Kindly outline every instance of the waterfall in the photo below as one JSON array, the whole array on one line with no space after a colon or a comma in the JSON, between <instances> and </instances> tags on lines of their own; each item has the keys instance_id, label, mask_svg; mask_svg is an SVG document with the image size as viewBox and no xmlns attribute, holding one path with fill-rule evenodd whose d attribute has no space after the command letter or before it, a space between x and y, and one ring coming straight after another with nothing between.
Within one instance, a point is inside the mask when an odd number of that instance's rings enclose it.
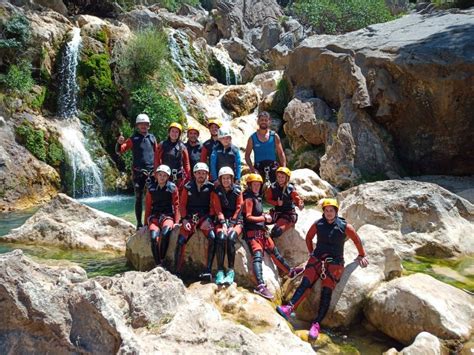
<instances>
[{"instance_id":1,"label":"waterfall","mask_svg":"<svg viewBox=\"0 0 474 355\"><path fill-rule=\"evenodd\" d=\"M103 196L104 190L101 170L93 160L86 147L88 143L86 138L82 132L80 123L78 119L70 119L67 126L60 126L59 130L60 134L60 140L67 157L68 164L70 165L72 174L71 178L72 182L72 193L73 197L86 196Z\"/></svg>"},{"instance_id":2,"label":"waterfall","mask_svg":"<svg viewBox=\"0 0 474 355\"><path fill-rule=\"evenodd\" d=\"M234 85L232 84L238 85L240 78L240 71L242 70L242 66L235 64L230 57L228 53L222 45L219 44L215 47L211 47L212 53L215 58L225 70L225 77L226 85ZM232 75L234 79L234 82L232 82Z\"/></svg>"},{"instance_id":3,"label":"waterfall","mask_svg":"<svg viewBox=\"0 0 474 355\"><path fill-rule=\"evenodd\" d=\"M77 99L78 87L76 79L76 72L78 61L78 57L81 45L80 29L75 27L72 32L72 38L66 45L61 59L59 73L59 80L60 84L58 102L57 101L58 109L57 116L64 118L74 117L77 113Z\"/></svg>"}]
</instances>

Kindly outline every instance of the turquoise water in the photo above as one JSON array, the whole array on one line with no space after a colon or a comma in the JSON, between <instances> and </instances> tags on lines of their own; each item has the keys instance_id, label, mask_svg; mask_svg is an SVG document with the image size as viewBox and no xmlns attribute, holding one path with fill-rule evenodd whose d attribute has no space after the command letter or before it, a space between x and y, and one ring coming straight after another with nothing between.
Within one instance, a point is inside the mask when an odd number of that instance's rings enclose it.
<instances>
[{"instance_id":1,"label":"turquoise water","mask_svg":"<svg viewBox=\"0 0 474 355\"><path fill-rule=\"evenodd\" d=\"M85 269L89 277L98 276L98 275L109 276L129 270L126 264L126 260L123 254L116 253L75 250L64 250L59 248L5 243L1 243L1 236L8 234L11 230L20 226L32 215L36 212L38 208L14 212L0 213L0 254L9 252L16 249L22 249L24 253L38 260L66 260L79 265ZM134 209L134 196L117 195L104 197L80 199L78 201L89 206L108 213L115 215L131 222L135 224Z\"/></svg>"}]
</instances>

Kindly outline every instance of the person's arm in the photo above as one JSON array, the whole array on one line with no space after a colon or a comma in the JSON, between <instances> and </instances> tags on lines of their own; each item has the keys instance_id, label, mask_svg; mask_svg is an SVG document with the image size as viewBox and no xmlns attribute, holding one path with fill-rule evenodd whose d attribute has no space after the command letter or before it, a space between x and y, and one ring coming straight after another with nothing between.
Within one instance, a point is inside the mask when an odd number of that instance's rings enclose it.
<instances>
[{"instance_id":1,"label":"person's arm","mask_svg":"<svg viewBox=\"0 0 474 355\"><path fill-rule=\"evenodd\" d=\"M217 214L217 217L218 221L222 221L225 220L224 213L223 215L222 208L219 197L218 196L215 192L211 192L211 206L214 210L216 216Z\"/></svg>"},{"instance_id":2,"label":"person's arm","mask_svg":"<svg viewBox=\"0 0 474 355\"><path fill-rule=\"evenodd\" d=\"M276 150L279 160L281 166L286 167L287 162L286 161L286 156L284 150L282 146L281 140L277 133L275 133L275 142Z\"/></svg>"},{"instance_id":3,"label":"person's arm","mask_svg":"<svg viewBox=\"0 0 474 355\"><path fill-rule=\"evenodd\" d=\"M253 205L253 200L251 199L247 199L244 201L245 205L245 215L246 219L250 222L255 223L265 222L265 215L259 216L254 216L252 215Z\"/></svg>"},{"instance_id":4,"label":"person's arm","mask_svg":"<svg viewBox=\"0 0 474 355\"><path fill-rule=\"evenodd\" d=\"M239 148L235 147L236 152L235 165L235 179L236 181L240 181L241 175L242 164L241 159L240 152Z\"/></svg>"},{"instance_id":5,"label":"person's arm","mask_svg":"<svg viewBox=\"0 0 474 355\"><path fill-rule=\"evenodd\" d=\"M235 222L239 216L240 213L242 208L243 202L243 197L242 193L240 193L237 199L236 204L236 209L232 218Z\"/></svg>"},{"instance_id":6,"label":"person's arm","mask_svg":"<svg viewBox=\"0 0 474 355\"><path fill-rule=\"evenodd\" d=\"M245 160L248 166L252 173L255 173L255 168L253 165L251 158L251 153L253 149L253 147L252 136L250 136L248 140L247 145L245 151Z\"/></svg>"},{"instance_id":7,"label":"person's arm","mask_svg":"<svg viewBox=\"0 0 474 355\"><path fill-rule=\"evenodd\" d=\"M271 188L267 188L265 192L265 198L266 202L273 206L278 206L278 201L273 199L273 195L272 190Z\"/></svg>"},{"instance_id":8,"label":"person's arm","mask_svg":"<svg viewBox=\"0 0 474 355\"><path fill-rule=\"evenodd\" d=\"M188 194L186 188L183 188L180 195L179 202L180 210L180 214L182 218L186 218L187 216L187 202Z\"/></svg>"},{"instance_id":9,"label":"person's arm","mask_svg":"<svg viewBox=\"0 0 474 355\"><path fill-rule=\"evenodd\" d=\"M214 149L211 154L210 159L210 175L211 181L215 181L217 178L218 171L217 173L216 169L217 171L217 153L215 149Z\"/></svg>"},{"instance_id":10,"label":"person's arm","mask_svg":"<svg viewBox=\"0 0 474 355\"><path fill-rule=\"evenodd\" d=\"M145 199L145 216L144 223L146 225L148 225L148 220L151 214L152 206L152 197L150 192L148 191L147 191Z\"/></svg>"},{"instance_id":11,"label":"person's arm","mask_svg":"<svg viewBox=\"0 0 474 355\"><path fill-rule=\"evenodd\" d=\"M310 254L311 253L312 253L314 248L313 247L313 240L314 238L317 233L317 229L316 222L315 224L314 222L308 231L305 239L307 248Z\"/></svg>"},{"instance_id":12,"label":"person's arm","mask_svg":"<svg viewBox=\"0 0 474 355\"><path fill-rule=\"evenodd\" d=\"M207 164L208 160L208 151L206 147L206 146L203 145L202 147L200 159L201 160L199 161Z\"/></svg>"},{"instance_id":13,"label":"person's arm","mask_svg":"<svg viewBox=\"0 0 474 355\"><path fill-rule=\"evenodd\" d=\"M179 223L181 218L179 196L179 189L176 187L172 193L172 201L174 216L174 223L177 224Z\"/></svg>"},{"instance_id":14,"label":"person's arm","mask_svg":"<svg viewBox=\"0 0 474 355\"><path fill-rule=\"evenodd\" d=\"M131 139L129 137L125 142L121 144L117 143L116 145L116 149L115 149L117 154L122 154L131 149L132 149L133 145L133 143Z\"/></svg>"},{"instance_id":15,"label":"person's arm","mask_svg":"<svg viewBox=\"0 0 474 355\"><path fill-rule=\"evenodd\" d=\"M351 224L347 224L345 232L348 238L350 238L353 242L357 249L360 257L365 257L366 255L365 251L363 247L362 242L360 238L354 228Z\"/></svg>"},{"instance_id":16,"label":"person's arm","mask_svg":"<svg viewBox=\"0 0 474 355\"><path fill-rule=\"evenodd\" d=\"M184 172L185 178L184 176L184 180L187 180L191 179L191 170L190 159L188 151L186 147L184 145L184 148L182 152L182 164Z\"/></svg>"},{"instance_id":17,"label":"person's arm","mask_svg":"<svg viewBox=\"0 0 474 355\"><path fill-rule=\"evenodd\" d=\"M155 148L154 161L154 170L161 164L162 160L162 144L160 143L158 144L157 144Z\"/></svg>"},{"instance_id":18,"label":"person's arm","mask_svg":"<svg viewBox=\"0 0 474 355\"><path fill-rule=\"evenodd\" d=\"M301 209L304 207L304 202L299 195L296 190L293 190L290 196L292 200L297 207Z\"/></svg>"}]
</instances>

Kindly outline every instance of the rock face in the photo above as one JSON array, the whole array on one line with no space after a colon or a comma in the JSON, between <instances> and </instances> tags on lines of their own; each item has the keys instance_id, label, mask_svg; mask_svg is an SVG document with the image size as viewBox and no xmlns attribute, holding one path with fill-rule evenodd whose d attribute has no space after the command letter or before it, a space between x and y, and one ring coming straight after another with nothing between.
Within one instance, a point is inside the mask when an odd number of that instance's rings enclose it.
<instances>
[{"instance_id":1,"label":"rock face","mask_svg":"<svg viewBox=\"0 0 474 355\"><path fill-rule=\"evenodd\" d=\"M465 236L474 235L474 206L466 200L434 184L412 181L388 180L357 186L340 194L340 198L342 202L340 213L353 223L356 229L365 224L371 224L383 229L393 242L398 252L404 255L411 255L415 254L440 257L448 257L460 254L470 254L474 252L474 240Z\"/></svg>"},{"instance_id":2,"label":"rock face","mask_svg":"<svg viewBox=\"0 0 474 355\"><path fill-rule=\"evenodd\" d=\"M474 302L471 296L456 288L441 282L427 275L421 274L416 274L393 280L377 288L372 294L364 310L365 315L370 322L386 334L405 344L410 344L420 332L425 331L444 339L456 339L467 340L472 332L474 325Z\"/></svg>"},{"instance_id":3,"label":"rock face","mask_svg":"<svg viewBox=\"0 0 474 355\"><path fill-rule=\"evenodd\" d=\"M336 190L330 184L319 177L313 170L307 169L298 169L292 171L291 178L291 182L295 184L296 190L302 199L307 203L317 203L321 199L327 197L332 197L336 195Z\"/></svg>"},{"instance_id":4,"label":"rock face","mask_svg":"<svg viewBox=\"0 0 474 355\"><path fill-rule=\"evenodd\" d=\"M226 92L222 98L222 105L230 111L233 117L238 117L248 115L258 106L259 96L255 86L251 84L247 85L235 86L226 91Z\"/></svg>"},{"instance_id":5,"label":"rock face","mask_svg":"<svg viewBox=\"0 0 474 355\"><path fill-rule=\"evenodd\" d=\"M156 268L147 273L130 272L114 277L104 277L88 280L84 270L78 267L61 269L38 265L24 256L20 250L0 256L0 279L2 286L0 293L2 300L0 307L3 317L0 327L0 352L12 351L20 353L37 352L49 352L53 347L57 353L175 353L185 349L190 352L216 354L228 353L271 354L284 354L295 350L299 353L312 353L311 347L292 335L285 323L280 324L286 332L276 340L265 334L257 334L247 327L225 319L214 305L196 297L186 289L179 279L160 268ZM232 296L241 299L248 296L237 296L235 291ZM278 345L275 349L275 340Z\"/></svg>"},{"instance_id":6,"label":"rock face","mask_svg":"<svg viewBox=\"0 0 474 355\"><path fill-rule=\"evenodd\" d=\"M288 69L285 75L295 89L308 88L314 91L315 96L323 100L331 107L339 111L340 123L350 123L356 149L355 166L364 174L399 172L398 162L408 174L448 174L471 175L474 171L474 149L473 142L474 122L472 116L474 104L471 93L473 85L474 51L470 39L474 34L474 18L472 9L453 13L442 13L438 16L407 15L397 20L338 36L315 36L308 38L291 54ZM367 155L367 146L372 153Z\"/></svg>"},{"instance_id":7,"label":"rock face","mask_svg":"<svg viewBox=\"0 0 474 355\"><path fill-rule=\"evenodd\" d=\"M404 348L399 352L394 348L389 349L384 355L410 355L425 354L440 355L444 353L444 349L439 339L435 336L428 332L423 331L417 335L413 343L409 346Z\"/></svg>"},{"instance_id":8,"label":"rock face","mask_svg":"<svg viewBox=\"0 0 474 355\"><path fill-rule=\"evenodd\" d=\"M134 232L134 226L130 223L106 213L102 212L81 204L64 194L59 194L51 202L45 205L26 221L24 225L14 230L9 234L1 238L7 242L16 242L25 244L46 245L52 245L69 249L76 248L80 249L124 251L126 238Z\"/></svg>"},{"instance_id":9,"label":"rock face","mask_svg":"<svg viewBox=\"0 0 474 355\"><path fill-rule=\"evenodd\" d=\"M0 211L4 211L27 208L49 200L56 195L59 188L59 175L54 168L37 159L24 147L15 142L13 130L10 126L11 121L7 120L0 130Z\"/></svg>"},{"instance_id":10,"label":"rock face","mask_svg":"<svg viewBox=\"0 0 474 355\"><path fill-rule=\"evenodd\" d=\"M369 225L365 225L358 230L370 262L369 266L364 269L360 268L354 260L358 253L351 240L347 241L344 250L344 254L346 262L344 273L333 293L330 309L327 316L322 322L323 326L334 327L349 326L362 317L363 307L371 292L384 281L400 275L402 270L401 259L390 241L379 228ZM310 321L314 319L318 311L321 288L319 281L312 289L309 295L301 304L296 314L299 319ZM301 280L301 276L293 281L287 282L283 287L285 300L289 300Z\"/></svg>"}]
</instances>

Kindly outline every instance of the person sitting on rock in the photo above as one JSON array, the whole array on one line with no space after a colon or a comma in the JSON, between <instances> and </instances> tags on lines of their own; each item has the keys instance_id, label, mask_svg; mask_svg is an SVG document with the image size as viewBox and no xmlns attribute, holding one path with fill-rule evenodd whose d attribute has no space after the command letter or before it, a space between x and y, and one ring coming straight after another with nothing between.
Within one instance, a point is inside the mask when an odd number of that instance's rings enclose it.
<instances>
[{"instance_id":1,"label":"person sitting on rock","mask_svg":"<svg viewBox=\"0 0 474 355\"><path fill-rule=\"evenodd\" d=\"M288 320L292 313L304 299L318 279L322 280L322 288L318 314L312 323L309 333L309 339L315 339L318 337L320 330L320 324L328 312L330 305L332 293L343 273L344 269L344 245L347 237L354 242L359 254L356 259L361 267L364 268L369 264L360 238L352 225L348 224L344 219L338 216L339 205L336 199L324 199L322 203L323 213L323 217L315 222L308 231L306 237L306 242L310 257L306 265L301 282L290 301L287 305L277 306L278 313ZM317 236L316 248L313 251L313 239L316 234Z\"/></svg>"},{"instance_id":2,"label":"person sitting on rock","mask_svg":"<svg viewBox=\"0 0 474 355\"><path fill-rule=\"evenodd\" d=\"M204 142L202 148L200 161L207 164L210 164L210 157L213 149L221 144L218 139L218 131L222 124L218 119L210 119L208 122L208 128L211 135L211 138Z\"/></svg>"},{"instance_id":3,"label":"person sitting on rock","mask_svg":"<svg viewBox=\"0 0 474 355\"><path fill-rule=\"evenodd\" d=\"M264 255L264 251L268 252L277 267L292 278L302 272L302 268L291 268L279 252L278 248L274 244L272 238L268 236L266 225L272 222L272 218L268 213L264 213L261 192L263 181L262 177L258 174L249 174L247 178L247 188L244 193L243 217L244 223L245 239L251 250L253 255L253 269L257 283L257 287L254 292L268 299L273 299L273 295L268 289L263 278L263 271L262 264Z\"/></svg>"},{"instance_id":4,"label":"person sitting on rock","mask_svg":"<svg viewBox=\"0 0 474 355\"><path fill-rule=\"evenodd\" d=\"M204 272L200 274L200 278L212 280L211 270L215 252L215 236L214 227L212 222L215 217L214 209L211 204L211 193L214 189L214 184L208 181L209 168L206 164L200 162L195 165L193 171L195 178L186 183L180 195L180 211L182 218L182 222L176 247L174 264L176 274L180 273L184 259L185 247L188 240L197 229L201 230L208 239L208 244L206 268Z\"/></svg>"},{"instance_id":5,"label":"person sitting on rock","mask_svg":"<svg viewBox=\"0 0 474 355\"><path fill-rule=\"evenodd\" d=\"M291 175L291 170L285 167L281 167L277 169L276 176L276 182L272 183L269 188L265 192L265 198L268 203L275 207L270 211L272 217L275 224L271 231L270 236L274 239L280 237L284 232L292 227L296 224L298 217L295 208L295 204L301 211L304 207L304 203L298 194L294 185L289 182Z\"/></svg>"},{"instance_id":6,"label":"person sitting on rock","mask_svg":"<svg viewBox=\"0 0 474 355\"><path fill-rule=\"evenodd\" d=\"M169 180L171 173L171 169L165 165L161 165L155 170L154 177L149 186L145 201L145 221L148 227L150 233L152 254L156 265L161 265L166 256L172 230L180 222L179 199L179 195L177 186Z\"/></svg>"},{"instance_id":7,"label":"person sitting on rock","mask_svg":"<svg viewBox=\"0 0 474 355\"><path fill-rule=\"evenodd\" d=\"M168 138L160 143L157 147L155 153L155 158L154 163L155 167L163 164L169 166L171 170L171 181L179 187L177 188L181 191L184 185L190 178L191 172L188 152L185 144L181 141L180 137L183 130L181 124L174 122L169 125L168 132Z\"/></svg>"},{"instance_id":8,"label":"person sitting on rock","mask_svg":"<svg viewBox=\"0 0 474 355\"><path fill-rule=\"evenodd\" d=\"M243 203L243 198L240 184L234 184L234 171L229 167L222 167L219 171L218 178L220 183L211 194L211 203L214 207L217 219L216 232L216 250L218 271L217 272L215 281L217 285L226 284L232 284L234 281L234 265L236 249L235 245L237 238L242 232L242 217L241 210ZM224 278L224 261L227 250L227 256L228 266L227 273Z\"/></svg>"},{"instance_id":9,"label":"person sitting on rock","mask_svg":"<svg viewBox=\"0 0 474 355\"><path fill-rule=\"evenodd\" d=\"M276 169L280 166L286 166L286 157L281 142L280 138L277 133L272 130L270 130L271 118L268 112L264 111L259 113L257 122L258 126L258 130L249 137L245 152L245 160L252 173L258 172L262 177L263 175L266 184L275 182L276 178ZM254 153L254 163L253 165L250 157L252 150ZM279 159L280 165L277 163L277 154Z\"/></svg>"},{"instance_id":10,"label":"person sitting on rock","mask_svg":"<svg viewBox=\"0 0 474 355\"><path fill-rule=\"evenodd\" d=\"M188 126L187 131L187 142L185 143L188 153L190 161L190 167L192 171L196 163L200 162L202 148L203 146L199 140L199 136L200 132L196 127L192 126Z\"/></svg>"},{"instance_id":11,"label":"person sitting on rock","mask_svg":"<svg viewBox=\"0 0 474 355\"><path fill-rule=\"evenodd\" d=\"M230 128L226 126L222 126L218 132L218 138L221 144L215 147L211 153L210 164L211 181L219 183L218 173L222 167L229 167L233 170L235 182L239 182L241 175L241 160L239 148L232 144L232 138Z\"/></svg>"},{"instance_id":12,"label":"person sitting on rock","mask_svg":"<svg viewBox=\"0 0 474 355\"><path fill-rule=\"evenodd\" d=\"M157 141L154 135L149 133L150 125L150 118L144 113L137 115L135 124L136 128L136 132L126 140L120 132L115 148L116 154L124 154L127 150L132 150L132 178L134 186L135 198L135 214L137 223L136 228L138 230L143 226L142 222L143 200L146 182L150 180L150 175L152 174L154 165L154 155L157 145Z\"/></svg>"}]
</instances>

